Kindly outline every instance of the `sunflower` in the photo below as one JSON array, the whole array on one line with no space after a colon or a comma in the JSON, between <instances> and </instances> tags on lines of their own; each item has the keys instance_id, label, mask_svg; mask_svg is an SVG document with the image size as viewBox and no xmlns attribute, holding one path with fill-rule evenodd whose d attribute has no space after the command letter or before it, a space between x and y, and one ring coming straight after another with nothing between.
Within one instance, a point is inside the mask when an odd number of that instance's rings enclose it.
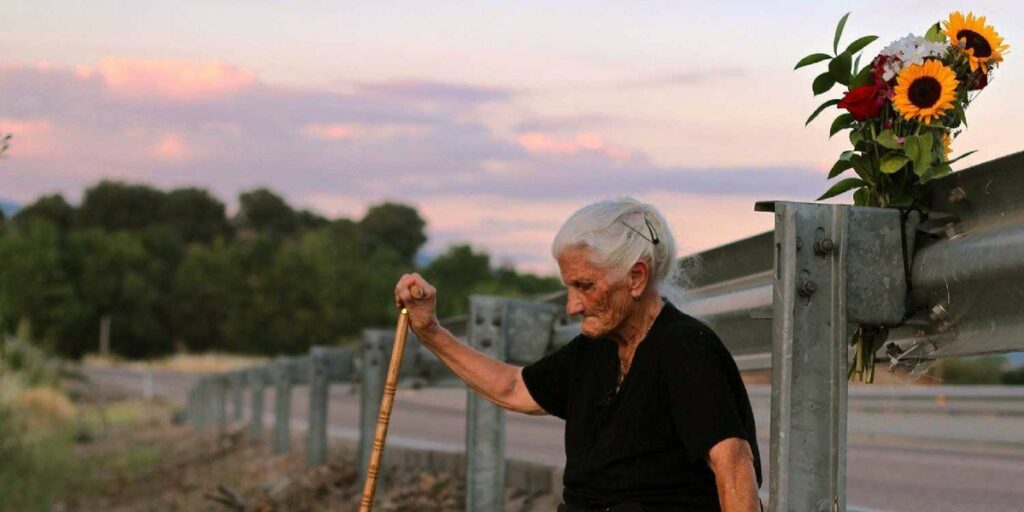
<instances>
[{"instance_id":1,"label":"sunflower","mask_svg":"<svg viewBox=\"0 0 1024 512\"><path fill-rule=\"evenodd\" d=\"M952 146L951 148L952 140L951 135L947 132L943 134L942 139L944 155L944 159L948 161L949 159L949 155L952 151Z\"/></svg>"},{"instance_id":2,"label":"sunflower","mask_svg":"<svg viewBox=\"0 0 1024 512\"><path fill-rule=\"evenodd\" d=\"M928 124L932 119L941 116L945 110L952 109L959 83L953 70L934 59L928 59L923 64L907 66L898 76L892 102L894 107L905 119L910 120L915 118Z\"/></svg>"},{"instance_id":3,"label":"sunflower","mask_svg":"<svg viewBox=\"0 0 1024 512\"><path fill-rule=\"evenodd\" d=\"M1002 54L1006 52L1008 48L993 27L985 24L986 20L985 16L975 17L971 12L965 16L958 11L950 14L949 20L944 22L945 33L952 41L956 42L961 51L968 57L972 73L980 68L983 72L987 73L991 64L1002 62Z\"/></svg>"}]
</instances>

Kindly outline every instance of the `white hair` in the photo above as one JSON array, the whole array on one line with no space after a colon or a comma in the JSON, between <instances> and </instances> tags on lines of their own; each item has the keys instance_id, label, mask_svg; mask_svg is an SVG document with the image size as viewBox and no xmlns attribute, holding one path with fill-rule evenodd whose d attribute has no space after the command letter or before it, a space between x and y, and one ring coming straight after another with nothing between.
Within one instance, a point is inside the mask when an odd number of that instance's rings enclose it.
<instances>
[{"instance_id":1,"label":"white hair","mask_svg":"<svg viewBox=\"0 0 1024 512\"><path fill-rule=\"evenodd\" d=\"M676 243L666 220L654 206L629 197L598 201L579 209L563 224L552 242L552 254L556 259L564 250L572 248L588 248L592 253L592 263L606 270L614 280L624 278L637 261L645 261L650 267L650 277L648 286L678 305L685 300L685 292L680 285L685 281L676 259Z\"/></svg>"}]
</instances>

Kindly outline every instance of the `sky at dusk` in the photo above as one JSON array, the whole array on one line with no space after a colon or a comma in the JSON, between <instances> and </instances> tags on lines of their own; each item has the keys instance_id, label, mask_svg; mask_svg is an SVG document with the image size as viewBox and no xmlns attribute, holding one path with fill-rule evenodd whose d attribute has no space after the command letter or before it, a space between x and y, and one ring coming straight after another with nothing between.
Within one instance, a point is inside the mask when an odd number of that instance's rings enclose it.
<instances>
[{"instance_id":1,"label":"sky at dusk","mask_svg":"<svg viewBox=\"0 0 1024 512\"><path fill-rule=\"evenodd\" d=\"M428 222L428 255L463 241L527 270L555 272L547 247L561 222L577 208L598 199L627 194L655 204L666 214L684 253L706 249L771 228L772 216L753 212L753 202L766 199L812 200L826 188L825 173L848 142L843 136L828 140L828 116L804 128L804 120L819 102L839 95L839 88L815 99L809 89L818 68L793 71L794 62L806 54L830 49L834 23L851 10L845 42L870 33L881 37L865 51L866 60L893 39L915 32L959 9L986 16L1012 48L994 80L967 112L971 128L956 141L955 150L979 149L960 168L1021 150L1019 120L1024 118L1024 63L1017 60L1024 23L1024 3L1010 1L796 2L404 2L208 1L87 2L7 0L1 10L4 28L0 35L0 131L15 135L0 165L0 198L26 204L42 194L60 192L76 203L85 188L104 178L148 183L164 188L192 185L208 188L233 209L238 192L264 185L282 194L294 205L332 216L360 217L369 205L389 200L415 205Z\"/></svg>"}]
</instances>

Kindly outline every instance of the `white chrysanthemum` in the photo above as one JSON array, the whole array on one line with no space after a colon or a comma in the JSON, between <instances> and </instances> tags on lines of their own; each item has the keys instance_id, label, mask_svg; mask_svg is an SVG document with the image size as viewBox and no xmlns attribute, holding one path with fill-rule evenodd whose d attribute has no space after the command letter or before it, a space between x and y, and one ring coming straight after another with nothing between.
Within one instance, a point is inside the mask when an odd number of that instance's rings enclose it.
<instances>
[{"instance_id":1,"label":"white chrysanthemum","mask_svg":"<svg viewBox=\"0 0 1024 512\"><path fill-rule=\"evenodd\" d=\"M879 54L891 57L883 67L883 79L887 81L891 80L905 68L911 65L920 65L928 58L939 57L947 50L948 44L929 41L923 37L911 34L893 42L882 50Z\"/></svg>"}]
</instances>

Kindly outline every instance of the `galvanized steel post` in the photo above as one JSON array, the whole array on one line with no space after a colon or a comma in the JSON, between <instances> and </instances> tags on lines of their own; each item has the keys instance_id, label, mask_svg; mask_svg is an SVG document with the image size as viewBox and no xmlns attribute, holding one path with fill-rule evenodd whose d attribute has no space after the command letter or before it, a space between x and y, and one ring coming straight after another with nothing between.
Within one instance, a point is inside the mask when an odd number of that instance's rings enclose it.
<instances>
[{"instance_id":1,"label":"galvanized steel post","mask_svg":"<svg viewBox=\"0 0 1024 512\"><path fill-rule=\"evenodd\" d=\"M272 368L274 383L275 420L274 453L280 453L287 451L290 446L290 418L292 386L292 365L291 358L281 357L275 360Z\"/></svg>"},{"instance_id":2,"label":"galvanized steel post","mask_svg":"<svg viewBox=\"0 0 1024 512\"><path fill-rule=\"evenodd\" d=\"M216 424L219 434L225 434L227 425L227 417L226 398L228 382L225 375L216 375L213 379Z\"/></svg>"},{"instance_id":3,"label":"galvanized steel post","mask_svg":"<svg viewBox=\"0 0 1024 512\"><path fill-rule=\"evenodd\" d=\"M266 381L263 368L252 368L247 371L247 383L249 384L251 395L251 401L250 422L248 434L251 439L260 439L262 435L265 391Z\"/></svg>"},{"instance_id":4,"label":"galvanized steel post","mask_svg":"<svg viewBox=\"0 0 1024 512\"><path fill-rule=\"evenodd\" d=\"M360 394L359 467L361 482L365 479L381 403L389 358L389 348L393 340L394 332L382 329L365 329L362 336Z\"/></svg>"},{"instance_id":5,"label":"galvanized steel post","mask_svg":"<svg viewBox=\"0 0 1024 512\"><path fill-rule=\"evenodd\" d=\"M309 419L307 431L307 454L306 461L308 465L315 465L322 464L326 459L326 445L327 417L329 384L327 362L327 355L328 347L316 346L311 349L309 371Z\"/></svg>"},{"instance_id":6,"label":"galvanized steel post","mask_svg":"<svg viewBox=\"0 0 1024 512\"><path fill-rule=\"evenodd\" d=\"M210 427L214 422L215 414L215 403L213 395L213 381L211 376L207 376L202 379L201 387L202 417L202 424L203 428Z\"/></svg>"},{"instance_id":7,"label":"galvanized steel post","mask_svg":"<svg viewBox=\"0 0 1024 512\"><path fill-rule=\"evenodd\" d=\"M472 512L498 512L504 510L505 482L505 413L503 409L470 390L467 395L466 452L467 456L466 479L466 510ZM506 300L498 297L472 296L470 300L470 320L468 339L471 347L501 361L505 361L505 344L503 322L506 312Z\"/></svg>"},{"instance_id":8,"label":"galvanized steel post","mask_svg":"<svg viewBox=\"0 0 1024 512\"><path fill-rule=\"evenodd\" d=\"M231 385L233 404L233 421L238 422L244 418L244 382L245 374L241 371L235 371L231 373L229 380Z\"/></svg>"},{"instance_id":9,"label":"galvanized steel post","mask_svg":"<svg viewBox=\"0 0 1024 512\"><path fill-rule=\"evenodd\" d=\"M770 512L800 512L845 511L845 466L847 414L847 308L846 304L847 206L780 202L773 204L775 213L773 319L770 490ZM814 242L828 239L828 245Z\"/></svg>"}]
</instances>

